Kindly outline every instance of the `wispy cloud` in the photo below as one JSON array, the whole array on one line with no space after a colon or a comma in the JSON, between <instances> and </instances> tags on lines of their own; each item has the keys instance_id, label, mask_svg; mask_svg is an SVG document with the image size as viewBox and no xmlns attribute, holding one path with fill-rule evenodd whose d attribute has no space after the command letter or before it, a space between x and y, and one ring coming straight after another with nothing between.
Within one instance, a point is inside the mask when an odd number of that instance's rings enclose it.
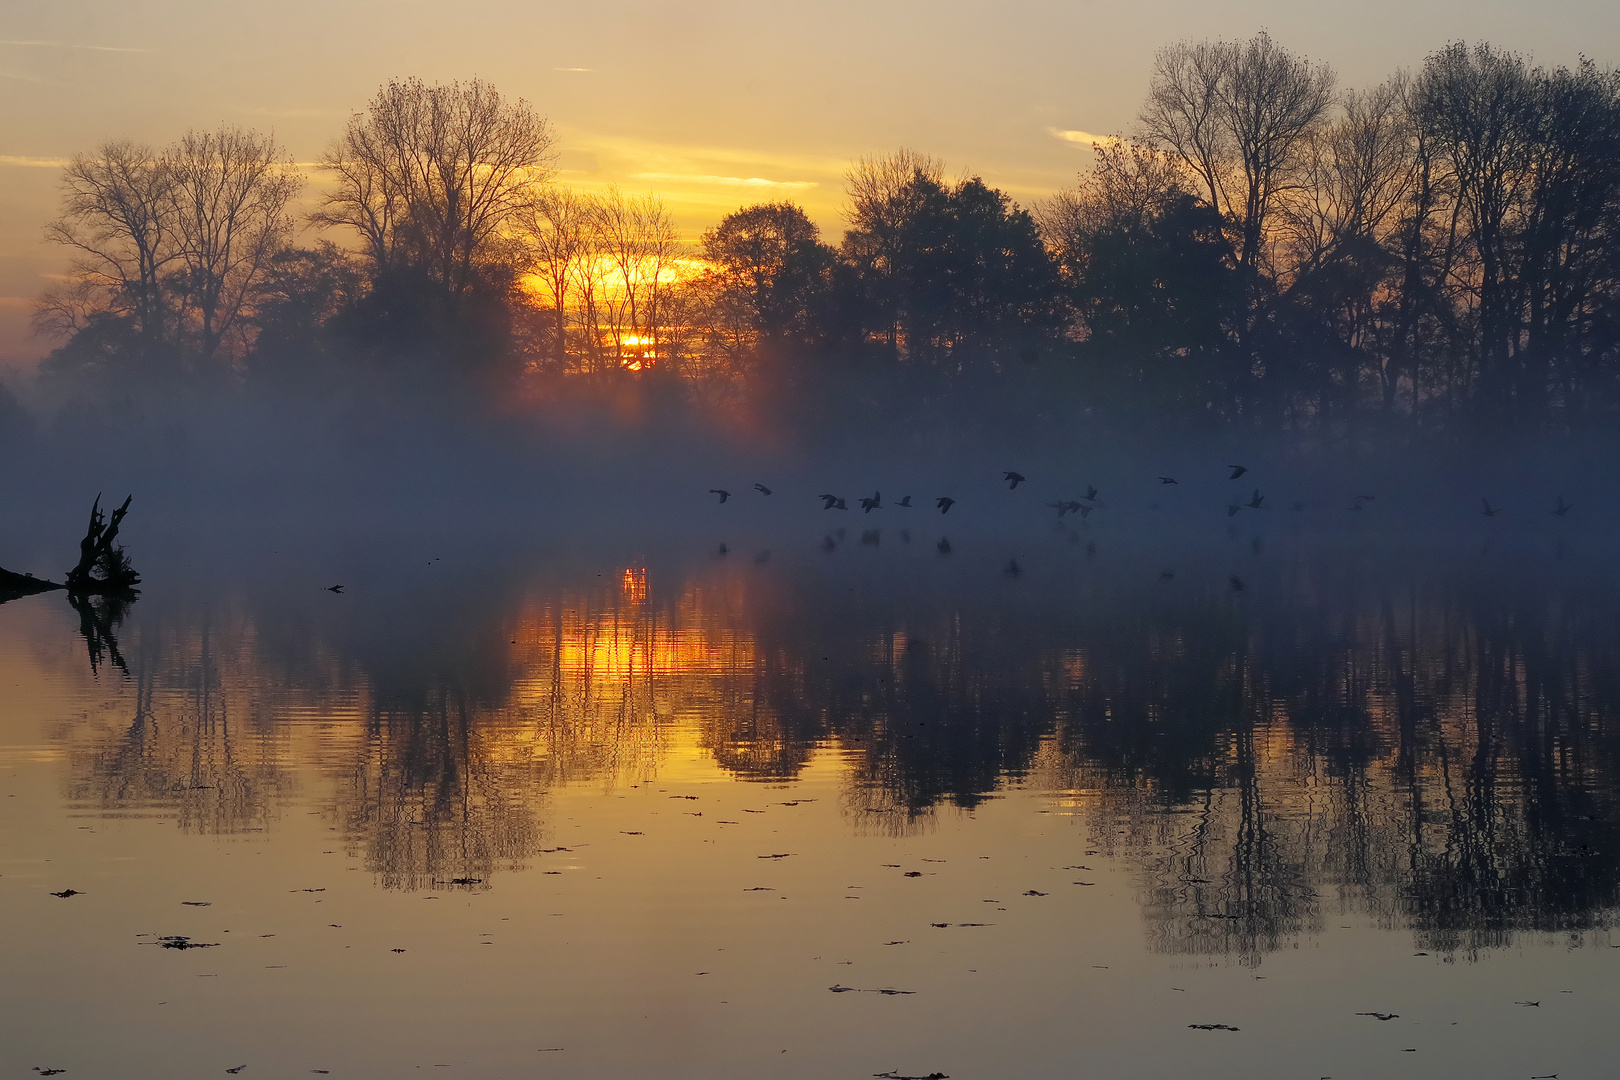
<instances>
[{"instance_id":1,"label":"wispy cloud","mask_svg":"<svg viewBox=\"0 0 1620 1080\"><path fill-rule=\"evenodd\" d=\"M1121 137L1114 135L1099 135L1081 130L1052 128L1048 128L1048 133L1054 137L1064 141L1089 147L1093 145L1100 145L1104 147L1111 147L1121 142Z\"/></svg>"},{"instance_id":2,"label":"wispy cloud","mask_svg":"<svg viewBox=\"0 0 1620 1080\"><path fill-rule=\"evenodd\" d=\"M153 51L145 48L94 45L42 40L26 40L0 39L0 46L21 47L40 47L118 53L145 53Z\"/></svg>"},{"instance_id":3,"label":"wispy cloud","mask_svg":"<svg viewBox=\"0 0 1620 1080\"><path fill-rule=\"evenodd\" d=\"M631 174L628 179L715 186L757 188L805 189L819 186L813 181L775 181L758 177L739 177L668 172L639 172Z\"/></svg>"},{"instance_id":4,"label":"wispy cloud","mask_svg":"<svg viewBox=\"0 0 1620 1080\"><path fill-rule=\"evenodd\" d=\"M553 67L551 70L558 72L588 73L596 71L596 69L581 67Z\"/></svg>"},{"instance_id":5,"label":"wispy cloud","mask_svg":"<svg viewBox=\"0 0 1620 1080\"><path fill-rule=\"evenodd\" d=\"M68 159L9 155L0 155L0 167L49 168L59 168L68 165Z\"/></svg>"}]
</instances>

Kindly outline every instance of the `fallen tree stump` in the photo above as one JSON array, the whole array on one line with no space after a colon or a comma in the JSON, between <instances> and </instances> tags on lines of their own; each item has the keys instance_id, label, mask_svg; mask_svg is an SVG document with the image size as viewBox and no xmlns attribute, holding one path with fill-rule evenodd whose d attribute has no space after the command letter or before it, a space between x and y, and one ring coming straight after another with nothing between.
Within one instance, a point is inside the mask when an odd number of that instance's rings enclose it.
<instances>
[{"instance_id":1,"label":"fallen tree stump","mask_svg":"<svg viewBox=\"0 0 1620 1080\"><path fill-rule=\"evenodd\" d=\"M85 536L80 542L80 557L63 584L0 568L0 603L47 591L67 590L71 597L102 596L134 599L140 580L122 547L116 543L120 525L132 501L131 495L109 517L100 510L99 493L93 505Z\"/></svg>"}]
</instances>

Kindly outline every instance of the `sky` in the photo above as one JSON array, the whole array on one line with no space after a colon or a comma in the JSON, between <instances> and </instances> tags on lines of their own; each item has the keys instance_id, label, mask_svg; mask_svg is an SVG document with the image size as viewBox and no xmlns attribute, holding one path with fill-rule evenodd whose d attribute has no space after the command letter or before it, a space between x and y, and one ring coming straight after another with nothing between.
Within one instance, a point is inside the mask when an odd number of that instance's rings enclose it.
<instances>
[{"instance_id":1,"label":"sky","mask_svg":"<svg viewBox=\"0 0 1620 1080\"><path fill-rule=\"evenodd\" d=\"M1263 28L1287 48L1333 65L1345 86L1370 85L1453 40L1487 40L1553 65L1588 55L1604 66L1620 64L1620 5L1610 0L1363 0L1357 3L1166 0L825 0L813 4L709 0L558 3L553 0L281 0L275 4L184 0L9 0L0 11L0 370L26 371L56 343L28 335L32 299L66 264L66 253L43 240L43 226L55 215L60 163L112 136L162 145L193 129L238 125L272 131L298 162L312 162L387 78L414 75L433 82L480 76L545 113L559 134L561 182L657 193L691 238L742 204L787 198L803 204L832 241L841 234L842 173L854 158L906 146L942 157L951 173L974 172L1026 205L1072 182L1091 157L1082 131L1104 135L1128 130L1145 93L1154 49L1181 38L1245 37Z\"/></svg>"}]
</instances>

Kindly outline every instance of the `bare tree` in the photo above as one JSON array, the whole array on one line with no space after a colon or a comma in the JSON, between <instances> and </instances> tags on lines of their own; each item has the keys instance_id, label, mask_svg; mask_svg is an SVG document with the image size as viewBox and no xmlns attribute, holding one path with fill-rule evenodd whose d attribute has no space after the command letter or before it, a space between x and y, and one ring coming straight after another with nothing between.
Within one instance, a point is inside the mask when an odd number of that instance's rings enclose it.
<instances>
[{"instance_id":1,"label":"bare tree","mask_svg":"<svg viewBox=\"0 0 1620 1080\"><path fill-rule=\"evenodd\" d=\"M668 302L667 291L674 281L680 244L674 222L661 200L650 194L627 198L614 187L594 201L593 214L597 257L605 267L611 286L602 294L608 314L607 328L618 357L638 369L643 366L643 358L656 363L664 334Z\"/></svg>"},{"instance_id":2,"label":"bare tree","mask_svg":"<svg viewBox=\"0 0 1620 1080\"><path fill-rule=\"evenodd\" d=\"M125 139L105 143L92 155L76 155L64 169L62 180L62 216L46 227L46 238L74 250L74 257L67 285L47 292L36 310L36 325L45 332L61 333L80 329L85 311L92 309L110 310L129 319L137 339L154 343L165 334L167 309L163 295L163 277L180 253L172 213L173 176L151 148Z\"/></svg>"},{"instance_id":3,"label":"bare tree","mask_svg":"<svg viewBox=\"0 0 1620 1080\"><path fill-rule=\"evenodd\" d=\"M504 99L494 87L479 79L430 86L414 78L382 86L365 113L352 116L342 137L322 157L321 168L333 179L333 188L311 220L318 225L351 227L359 233L379 274L404 266L420 269L451 292L464 292L473 284L476 268L509 221L534 202L536 188L551 179L555 138L549 123L525 101Z\"/></svg>"},{"instance_id":4,"label":"bare tree","mask_svg":"<svg viewBox=\"0 0 1620 1080\"><path fill-rule=\"evenodd\" d=\"M1213 205L1236 229L1239 263L1250 270L1259 267L1265 254L1270 218L1296 179L1295 172L1309 135L1323 125L1332 105L1336 78L1331 68L1290 54L1263 32L1244 42L1182 42L1160 49L1156 56L1149 96L1139 117L1142 135L1151 145L1177 156L1196 177Z\"/></svg>"},{"instance_id":5,"label":"bare tree","mask_svg":"<svg viewBox=\"0 0 1620 1080\"><path fill-rule=\"evenodd\" d=\"M166 193L178 247L179 285L187 301L188 327L198 356L204 363L213 359L226 339L244 329L243 310L272 256L283 247L294 226L287 209L302 185L302 178L271 137L229 126L213 133L190 132L163 153L162 166L170 178Z\"/></svg>"},{"instance_id":6,"label":"bare tree","mask_svg":"<svg viewBox=\"0 0 1620 1080\"><path fill-rule=\"evenodd\" d=\"M551 308L554 360L561 364L568 355L568 310L580 281L581 263L591 252L591 204L588 198L569 188L549 187L513 217L511 224L520 266L542 285Z\"/></svg>"}]
</instances>

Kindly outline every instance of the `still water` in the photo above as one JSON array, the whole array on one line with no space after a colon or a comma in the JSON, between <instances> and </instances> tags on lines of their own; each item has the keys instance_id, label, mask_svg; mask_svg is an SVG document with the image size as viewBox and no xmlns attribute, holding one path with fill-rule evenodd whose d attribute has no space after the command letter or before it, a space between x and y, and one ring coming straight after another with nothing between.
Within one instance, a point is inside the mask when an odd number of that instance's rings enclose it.
<instances>
[{"instance_id":1,"label":"still water","mask_svg":"<svg viewBox=\"0 0 1620 1080\"><path fill-rule=\"evenodd\" d=\"M0 605L0 1076L143 1077L875 1077L1612 1077L1612 1025L1620 1006L1620 714L1620 631L1612 573L1533 538L1496 552L1462 536L1431 543L1284 537L1093 539L1068 530L1011 553L995 541L851 534L648 543L633 551L582 543L563 555L400 542L329 571L344 591L287 553L264 551L251 571L195 569L196 551L158 567L128 610L73 609L59 593Z\"/></svg>"}]
</instances>

